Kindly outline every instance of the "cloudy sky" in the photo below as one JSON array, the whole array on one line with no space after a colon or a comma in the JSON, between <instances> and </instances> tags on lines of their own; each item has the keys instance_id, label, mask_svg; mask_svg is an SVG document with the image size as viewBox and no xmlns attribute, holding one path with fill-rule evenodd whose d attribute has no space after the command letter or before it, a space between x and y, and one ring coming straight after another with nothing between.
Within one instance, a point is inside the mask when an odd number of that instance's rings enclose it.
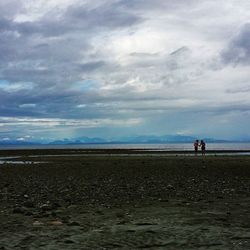
<instances>
[{"instance_id":1,"label":"cloudy sky","mask_svg":"<svg viewBox=\"0 0 250 250\"><path fill-rule=\"evenodd\" d=\"M230 139L250 136L250 0L177 0L52 0L0 0L0 139L6 140L10 138L29 139L56 139L83 136L94 136L107 138L138 135L153 135L178 134Z\"/></svg>"}]
</instances>

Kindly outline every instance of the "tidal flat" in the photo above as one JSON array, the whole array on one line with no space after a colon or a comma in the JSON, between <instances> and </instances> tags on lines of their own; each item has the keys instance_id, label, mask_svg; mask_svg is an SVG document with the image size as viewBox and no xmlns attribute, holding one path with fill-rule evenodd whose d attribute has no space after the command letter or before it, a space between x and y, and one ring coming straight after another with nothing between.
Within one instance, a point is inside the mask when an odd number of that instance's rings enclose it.
<instances>
[{"instance_id":1,"label":"tidal flat","mask_svg":"<svg viewBox=\"0 0 250 250\"><path fill-rule=\"evenodd\" d=\"M246 155L205 156L191 157L174 153L171 155L144 153L126 150L14 150L7 151L2 150L0 156L9 158L7 163L0 165L0 250L17 249L150 249L200 249L218 250L239 249L250 249L250 156ZM24 164L14 164L23 160Z\"/></svg>"}]
</instances>

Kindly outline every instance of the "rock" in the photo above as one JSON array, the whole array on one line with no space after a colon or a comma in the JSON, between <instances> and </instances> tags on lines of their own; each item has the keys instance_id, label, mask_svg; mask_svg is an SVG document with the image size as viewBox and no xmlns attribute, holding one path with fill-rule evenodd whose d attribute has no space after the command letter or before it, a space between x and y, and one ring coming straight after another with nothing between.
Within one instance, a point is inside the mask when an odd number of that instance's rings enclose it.
<instances>
[{"instance_id":1,"label":"rock","mask_svg":"<svg viewBox=\"0 0 250 250\"><path fill-rule=\"evenodd\" d=\"M52 211L51 214L51 216L56 217L57 215L58 214L54 211Z\"/></svg>"},{"instance_id":2,"label":"rock","mask_svg":"<svg viewBox=\"0 0 250 250\"><path fill-rule=\"evenodd\" d=\"M27 208L34 208L35 207L33 202L31 201L27 201L23 203L23 206Z\"/></svg>"},{"instance_id":3,"label":"rock","mask_svg":"<svg viewBox=\"0 0 250 250\"><path fill-rule=\"evenodd\" d=\"M61 207L61 205L59 203L55 202L52 204L52 208L54 209L58 209L57 208Z\"/></svg>"},{"instance_id":4,"label":"rock","mask_svg":"<svg viewBox=\"0 0 250 250\"><path fill-rule=\"evenodd\" d=\"M167 199L161 199L161 198L157 200L164 203L165 202L169 202L169 200Z\"/></svg>"},{"instance_id":5,"label":"rock","mask_svg":"<svg viewBox=\"0 0 250 250\"><path fill-rule=\"evenodd\" d=\"M126 220L122 220L118 222L117 225L123 225L127 223L129 221Z\"/></svg>"},{"instance_id":6,"label":"rock","mask_svg":"<svg viewBox=\"0 0 250 250\"><path fill-rule=\"evenodd\" d=\"M33 226L42 226L44 224L42 222L38 221L34 221L33 224Z\"/></svg>"},{"instance_id":7,"label":"rock","mask_svg":"<svg viewBox=\"0 0 250 250\"><path fill-rule=\"evenodd\" d=\"M218 196L215 198L219 199L223 199L223 196Z\"/></svg>"},{"instance_id":8,"label":"rock","mask_svg":"<svg viewBox=\"0 0 250 250\"><path fill-rule=\"evenodd\" d=\"M40 206L40 210L41 209L44 211L48 211L53 210L53 207L49 204L44 204Z\"/></svg>"},{"instance_id":9,"label":"rock","mask_svg":"<svg viewBox=\"0 0 250 250\"><path fill-rule=\"evenodd\" d=\"M13 213L16 214L23 214L27 211L23 208L21 207L17 207L13 209Z\"/></svg>"},{"instance_id":10,"label":"rock","mask_svg":"<svg viewBox=\"0 0 250 250\"><path fill-rule=\"evenodd\" d=\"M54 221L52 221L48 224L55 226L59 226L63 225L63 222L58 220Z\"/></svg>"},{"instance_id":11,"label":"rock","mask_svg":"<svg viewBox=\"0 0 250 250\"><path fill-rule=\"evenodd\" d=\"M68 203L71 203L71 198L67 197L63 199L65 200L64 201Z\"/></svg>"},{"instance_id":12,"label":"rock","mask_svg":"<svg viewBox=\"0 0 250 250\"><path fill-rule=\"evenodd\" d=\"M27 216L32 216L34 214L30 211L28 211L24 214Z\"/></svg>"},{"instance_id":13,"label":"rock","mask_svg":"<svg viewBox=\"0 0 250 250\"><path fill-rule=\"evenodd\" d=\"M79 207L76 205L70 205L66 208L71 209L77 209Z\"/></svg>"},{"instance_id":14,"label":"rock","mask_svg":"<svg viewBox=\"0 0 250 250\"><path fill-rule=\"evenodd\" d=\"M67 239L69 240L65 240L64 243L69 244L74 244L75 242L71 240Z\"/></svg>"},{"instance_id":15,"label":"rock","mask_svg":"<svg viewBox=\"0 0 250 250\"><path fill-rule=\"evenodd\" d=\"M96 210L95 213L96 214L100 215L104 215L103 211L99 210Z\"/></svg>"},{"instance_id":16,"label":"rock","mask_svg":"<svg viewBox=\"0 0 250 250\"><path fill-rule=\"evenodd\" d=\"M135 223L135 225L140 226L146 226L159 225L157 223L143 222L139 222Z\"/></svg>"},{"instance_id":17,"label":"rock","mask_svg":"<svg viewBox=\"0 0 250 250\"><path fill-rule=\"evenodd\" d=\"M61 217L60 218L62 222L67 224L68 222L69 224L70 216L63 216Z\"/></svg>"},{"instance_id":18,"label":"rock","mask_svg":"<svg viewBox=\"0 0 250 250\"><path fill-rule=\"evenodd\" d=\"M80 223L76 222L77 221L73 221L67 224L69 226L80 226Z\"/></svg>"},{"instance_id":19,"label":"rock","mask_svg":"<svg viewBox=\"0 0 250 250\"><path fill-rule=\"evenodd\" d=\"M51 213L47 211L48 212L43 212L45 211L42 212L39 214L40 218L46 218L50 217Z\"/></svg>"},{"instance_id":20,"label":"rock","mask_svg":"<svg viewBox=\"0 0 250 250\"><path fill-rule=\"evenodd\" d=\"M135 233L137 231L133 229L129 229L127 230L126 231L126 232L131 233Z\"/></svg>"},{"instance_id":21,"label":"rock","mask_svg":"<svg viewBox=\"0 0 250 250\"><path fill-rule=\"evenodd\" d=\"M120 218L124 218L125 215L123 211L119 211L115 213L116 217Z\"/></svg>"}]
</instances>

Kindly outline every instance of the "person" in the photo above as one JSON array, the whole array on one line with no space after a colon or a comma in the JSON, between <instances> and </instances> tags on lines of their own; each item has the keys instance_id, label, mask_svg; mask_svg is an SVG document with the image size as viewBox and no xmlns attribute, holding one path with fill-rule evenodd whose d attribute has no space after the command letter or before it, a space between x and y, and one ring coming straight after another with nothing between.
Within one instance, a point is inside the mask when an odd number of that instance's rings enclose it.
<instances>
[{"instance_id":1,"label":"person","mask_svg":"<svg viewBox=\"0 0 250 250\"><path fill-rule=\"evenodd\" d=\"M206 144L204 140L201 140L200 146L201 146L202 155L204 156L205 155L206 145Z\"/></svg>"},{"instance_id":2,"label":"person","mask_svg":"<svg viewBox=\"0 0 250 250\"><path fill-rule=\"evenodd\" d=\"M195 140L194 145L194 149L196 157L198 152L199 141L197 140Z\"/></svg>"}]
</instances>

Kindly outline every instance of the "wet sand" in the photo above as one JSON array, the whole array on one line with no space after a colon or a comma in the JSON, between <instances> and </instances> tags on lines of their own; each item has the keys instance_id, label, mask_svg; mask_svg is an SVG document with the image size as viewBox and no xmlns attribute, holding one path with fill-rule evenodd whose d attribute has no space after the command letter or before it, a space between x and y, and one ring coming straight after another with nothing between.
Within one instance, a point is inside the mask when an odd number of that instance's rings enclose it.
<instances>
[{"instance_id":1,"label":"wet sand","mask_svg":"<svg viewBox=\"0 0 250 250\"><path fill-rule=\"evenodd\" d=\"M175 151L172 156L135 155L130 157L131 151L104 150L96 152L88 152L88 156L77 156L73 157L69 154L82 154L83 151L52 150L20 151L0 151L0 156L22 156L13 160L19 161L29 161L29 164L4 164L0 166L0 249L171 249L210 249L214 250L233 249L250 249L250 156L212 156L200 157L177 156ZM49 155L67 154L69 156L44 156ZM32 162L44 162L40 164L32 164Z\"/></svg>"}]
</instances>

